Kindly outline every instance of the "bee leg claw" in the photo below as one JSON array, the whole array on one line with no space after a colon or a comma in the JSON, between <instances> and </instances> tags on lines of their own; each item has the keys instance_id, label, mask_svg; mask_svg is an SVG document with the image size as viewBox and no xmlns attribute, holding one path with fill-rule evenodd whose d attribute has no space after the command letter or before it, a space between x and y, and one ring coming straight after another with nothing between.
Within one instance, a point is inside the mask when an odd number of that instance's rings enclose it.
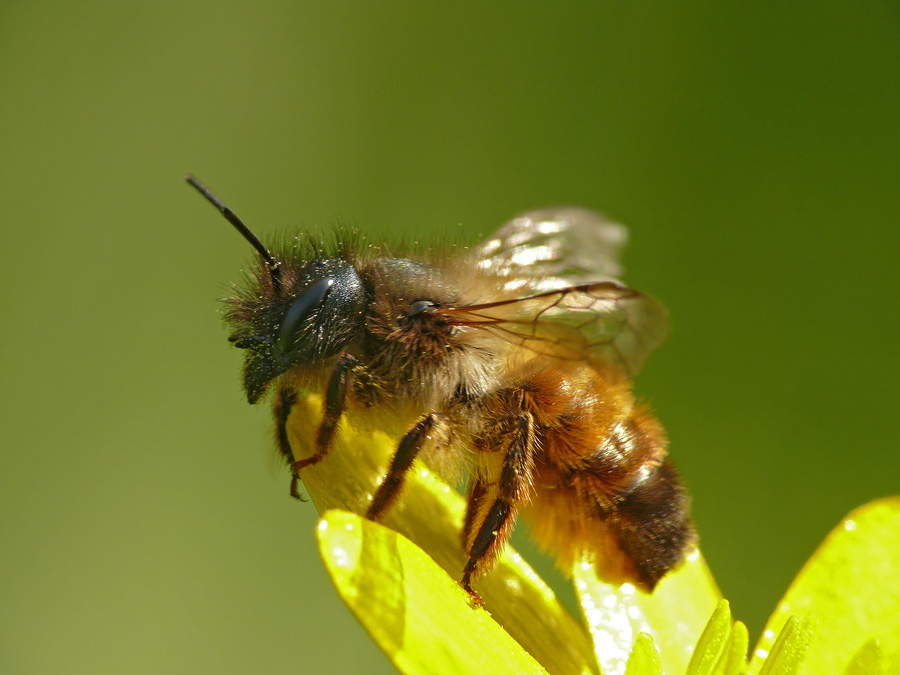
<instances>
[{"instance_id":1,"label":"bee leg claw","mask_svg":"<svg viewBox=\"0 0 900 675\"><path fill-rule=\"evenodd\" d=\"M295 499L305 503L308 499L301 494L299 490L299 486L301 481L300 470L305 467L318 463L322 459L324 455L315 455L307 459L298 461L291 462L291 472L292 474L290 490L290 496Z\"/></svg>"},{"instance_id":2,"label":"bee leg claw","mask_svg":"<svg viewBox=\"0 0 900 675\"><path fill-rule=\"evenodd\" d=\"M380 522L384 513L376 511L371 506L367 509L364 517L368 520L375 522Z\"/></svg>"},{"instance_id":3,"label":"bee leg claw","mask_svg":"<svg viewBox=\"0 0 900 675\"><path fill-rule=\"evenodd\" d=\"M472 589L471 584L471 574L467 565L467 570L463 573L463 578L461 582L462 589L468 594L470 603L474 607L483 607L483 600L477 592Z\"/></svg>"},{"instance_id":4,"label":"bee leg claw","mask_svg":"<svg viewBox=\"0 0 900 675\"><path fill-rule=\"evenodd\" d=\"M295 499L302 502L307 502L308 500L299 490L300 479L299 474L295 473L292 477L290 489L290 496Z\"/></svg>"}]
</instances>

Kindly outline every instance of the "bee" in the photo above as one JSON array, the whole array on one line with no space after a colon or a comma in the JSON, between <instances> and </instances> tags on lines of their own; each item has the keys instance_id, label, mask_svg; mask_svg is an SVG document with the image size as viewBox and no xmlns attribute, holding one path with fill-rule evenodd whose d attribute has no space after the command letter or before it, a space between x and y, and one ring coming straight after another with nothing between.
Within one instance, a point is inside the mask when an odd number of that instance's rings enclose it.
<instances>
[{"instance_id":1,"label":"bee","mask_svg":"<svg viewBox=\"0 0 900 675\"><path fill-rule=\"evenodd\" d=\"M462 534L465 562L460 585L477 601L473 583L493 566L520 514L530 521L536 540L566 567L578 559L592 562L600 580L632 584L649 593L683 558L695 540L688 495L667 454L667 436L657 419L632 395L632 377L665 336L668 316L660 302L621 283L618 255L628 235L623 227L582 208L558 208L529 212L508 222L479 246L455 255L421 247L403 250L361 245L356 236L338 232L332 244L301 236L277 248L267 249L234 213L192 175L185 179L225 215L260 255L245 285L226 300L225 320L232 332L228 340L245 353L243 388L251 405L273 390L277 444L292 473L291 495L297 498L303 469L327 460L337 426L343 417L375 420L379 428L396 429L397 449L365 515L379 521L401 493L405 476L420 454L446 470L461 466L466 480L467 507ZM302 397L322 393L322 416L312 449L292 447L286 427L291 408Z\"/></svg>"}]
</instances>

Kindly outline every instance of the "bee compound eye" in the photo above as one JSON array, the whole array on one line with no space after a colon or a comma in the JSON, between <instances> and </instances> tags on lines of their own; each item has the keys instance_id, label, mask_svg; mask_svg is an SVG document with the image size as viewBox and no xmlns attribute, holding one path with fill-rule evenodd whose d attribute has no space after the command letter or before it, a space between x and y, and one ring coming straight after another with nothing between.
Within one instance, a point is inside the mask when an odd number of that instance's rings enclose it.
<instances>
[{"instance_id":1,"label":"bee compound eye","mask_svg":"<svg viewBox=\"0 0 900 675\"><path fill-rule=\"evenodd\" d=\"M280 327L277 341L279 345L284 345L295 332L300 323L314 310L323 303L334 283L334 279L330 277L325 277L316 281L305 289L293 302L286 313Z\"/></svg>"}]
</instances>

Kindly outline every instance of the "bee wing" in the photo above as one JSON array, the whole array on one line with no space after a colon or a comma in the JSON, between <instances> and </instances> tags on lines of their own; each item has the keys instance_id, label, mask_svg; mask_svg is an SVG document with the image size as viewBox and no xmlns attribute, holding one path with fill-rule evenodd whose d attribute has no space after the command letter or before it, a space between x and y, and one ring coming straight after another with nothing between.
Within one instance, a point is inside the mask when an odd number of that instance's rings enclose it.
<instances>
[{"instance_id":1,"label":"bee wing","mask_svg":"<svg viewBox=\"0 0 900 675\"><path fill-rule=\"evenodd\" d=\"M628 239L627 229L596 212L576 207L554 207L525 213L509 221L473 251L479 268L508 279L508 290L527 288L533 293L621 277L620 253Z\"/></svg>"},{"instance_id":2,"label":"bee wing","mask_svg":"<svg viewBox=\"0 0 900 675\"><path fill-rule=\"evenodd\" d=\"M647 357L664 339L667 327L667 313L659 302L615 281L604 281L547 291L526 297L463 307L434 309L433 313L442 317L451 325L466 326L488 331L509 342L526 348L534 353L558 358L586 360L596 365L613 365L630 376L639 371Z\"/></svg>"},{"instance_id":3,"label":"bee wing","mask_svg":"<svg viewBox=\"0 0 900 675\"><path fill-rule=\"evenodd\" d=\"M506 291L522 296L515 300L454 309L451 322L483 328L538 353L567 358L578 358L615 365L631 376L638 372L651 352L663 342L668 328L668 316L664 307L655 299L625 286L615 279L623 273L618 257L628 238L626 228L592 211L574 207L558 207L529 212L511 220L474 250L478 267L500 277Z\"/></svg>"}]
</instances>

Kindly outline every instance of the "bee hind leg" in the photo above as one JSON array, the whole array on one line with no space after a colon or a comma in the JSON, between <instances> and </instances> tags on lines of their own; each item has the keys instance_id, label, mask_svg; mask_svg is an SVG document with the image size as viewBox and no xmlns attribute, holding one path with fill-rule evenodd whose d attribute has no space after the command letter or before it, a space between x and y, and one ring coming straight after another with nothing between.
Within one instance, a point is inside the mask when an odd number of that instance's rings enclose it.
<instances>
[{"instance_id":1,"label":"bee hind leg","mask_svg":"<svg viewBox=\"0 0 900 675\"><path fill-rule=\"evenodd\" d=\"M531 487L535 437L533 419L530 413L523 413L518 416L516 429L506 450L499 482L492 490L496 495L492 503L484 484L476 483L471 489L464 533L467 543L468 560L464 568L461 585L478 605L482 602L472 587L473 578L489 569L508 540L517 516L520 504L528 498ZM479 518L487 503L491 505L486 508L486 513ZM480 527L475 525L480 519Z\"/></svg>"},{"instance_id":2,"label":"bee hind leg","mask_svg":"<svg viewBox=\"0 0 900 675\"><path fill-rule=\"evenodd\" d=\"M387 474L375 494L365 516L371 520L380 520L384 513L396 498L405 480L406 473L427 440L434 436L439 436L445 441L448 437L448 424L444 416L439 413L433 412L423 416L405 435L398 445Z\"/></svg>"},{"instance_id":3,"label":"bee hind leg","mask_svg":"<svg viewBox=\"0 0 900 675\"><path fill-rule=\"evenodd\" d=\"M488 494L490 485L481 480L473 480L470 485L468 492L468 502L461 536L463 548L467 548L475 526L477 517Z\"/></svg>"}]
</instances>

